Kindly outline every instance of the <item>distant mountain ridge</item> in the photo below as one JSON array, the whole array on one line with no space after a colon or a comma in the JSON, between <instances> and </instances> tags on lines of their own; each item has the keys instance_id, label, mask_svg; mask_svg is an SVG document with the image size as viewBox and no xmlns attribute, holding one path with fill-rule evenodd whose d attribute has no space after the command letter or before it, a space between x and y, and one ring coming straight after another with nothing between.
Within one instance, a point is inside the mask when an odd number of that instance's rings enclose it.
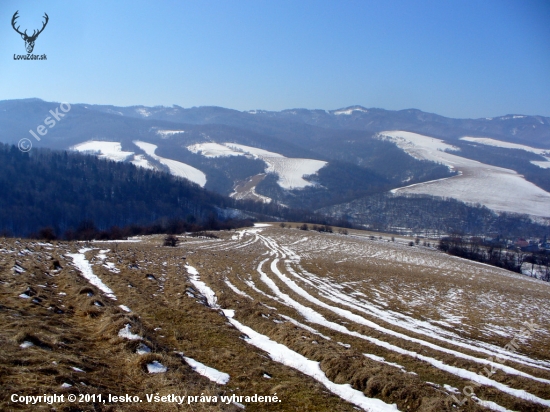
<instances>
[{"instance_id":1,"label":"distant mountain ridge","mask_svg":"<svg viewBox=\"0 0 550 412\"><path fill-rule=\"evenodd\" d=\"M358 105L332 110L288 109L280 111L255 110L241 111L214 106L206 106L186 108L176 105L171 107L161 106L136 106L122 107L110 105L96 105L80 103L71 105L73 111L90 110L111 115L141 119L198 125L217 124L240 127L265 133L272 134L282 127L281 123L291 123L332 129L376 132L388 130L406 130L446 139L452 139L471 134L482 137L492 137L511 142L533 144L550 149L550 117L534 115L510 114L489 118L467 119L454 119L415 109L408 109L395 111L376 108L366 108ZM58 106L58 103L46 102L37 98L8 100L0 101L0 121L3 126L7 115L14 115L14 111L29 112L24 114L38 115L39 108L48 109Z\"/></svg>"},{"instance_id":2,"label":"distant mountain ridge","mask_svg":"<svg viewBox=\"0 0 550 412\"><path fill-rule=\"evenodd\" d=\"M545 116L512 114L490 118L468 119L455 119L421 111L417 109L409 109L394 111L377 108L366 108L358 105L332 110L288 109L279 111L254 110L241 112L236 110L212 106L185 108L175 105L171 107L159 106L155 107L135 106L124 108L113 106L91 106L98 110L139 118L173 121L194 124L224 124L238 126L244 123L250 127L258 121L250 118L250 114L261 120L281 120L321 127L335 129L364 130L377 132L387 130L407 130L443 138L456 138L474 133L487 137L495 137L507 141L541 145L545 148L550 148L550 118Z\"/></svg>"},{"instance_id":3,"label":"distant mountain ridge","mask_svg":"<svg viewBox=\"0 0 550 412\"><path fill-rule=\"evenodd\" d=\"M185 169L201 177L200 185L209 190L234 198L276 202L293 208L315 210L352 202L369 196L414 186L417 194L431 193L427 184L464 173L467 169L454 169L448 161L439 160L438 151L452 146L460 158L481 162L500 176L509 175L517 182L526 181L517 187L530 187L531 200L539 203L538 210L544 209L544 203L550 194L550 118L541 116L511 115L481 119L454 119L413 109L395 111L357 106L350 106L333 110L290 109L281 111L252 110L242 111L218 107L144 106L117 107L112 105L70 104L70 111L37 141L29 132L45 124L45 118L60 105L38 99L0 100L0 142L15 144L23 138L29 139L34 146L65 150L89 146L93 153L111 159L171 173L186 178ZM421 145L440 139L442 149L431 149L430 156L415 156L420 148L412 149L396 140L378 138L380 134L396 131L408 136L420 135ZM510 210L508 197L515 195L504 189L501 200L499 191L491 204L453 191L449 197L481 204L514 213L526 213L519 202ZM246 153L210 156L192 147L245 147ZM300 159L323 166L305 174ZM302 182L299 188L280 184L284 181ZM102 147L109 147L112 153L101 153ZM485 187L491 187L490 179L485 178ZM510 169L505 173L498 172L498 168ZM265 157L253 153L273 153ZM445 193L439 183L438 193Z\"/></svg>"}]
</instances>

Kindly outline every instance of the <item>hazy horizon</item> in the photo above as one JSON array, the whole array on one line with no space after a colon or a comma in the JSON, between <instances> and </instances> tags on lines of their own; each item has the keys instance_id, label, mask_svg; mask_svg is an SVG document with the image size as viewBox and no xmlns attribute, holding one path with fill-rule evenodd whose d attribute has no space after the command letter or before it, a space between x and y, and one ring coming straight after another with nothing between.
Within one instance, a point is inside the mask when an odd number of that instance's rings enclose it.
<instances>
[{"instance_id":1,"label":"hazy horizon","mask_svg":"<svg viewBox=\"0 0 550 412\"><path fill-rule=\"evenodd\" d=\"M367 1L241 2L229 3L216 1L192 2L77 2L53 1L46 4L36 1L21 3L9 0L0 4L0 47L4 60L0 74L5 81L0 85L0 99L13 99L37 96L43 100L126 106L178 105L184 107L217 106L243 111L254 110L277 111L296 108L331 110L355 105L390 110L415 109L454 118L480 118L514 114L550 116L550 52L547 46L550 39L550 5L543 1L434 2ZM41 27L44 13L48 13L49 23L36 40L34 55L47 54L47 61L15 61L13 55L26 53L23 40L11 27L11 18L19 10L18 26L30 32Z\"/></svg>"},{"instance_id":2,"label":"hazy horizon","mask_svg":"<svg viewBox=\"0 0 550 412\"><path fill-rule=\"evenodd\" d=\"M291 107L278 110L268 110L260 108L254 109L242 110L229 107L214 105L193 105L185 107L175 103L171 104L146 105L142 104L119 105L108 103L93 103L82 101L76 102L66 102L72 104L84 104L104 106L125 107L140 107L140 106L153 108L156 107L168 107L178 106L184 109L201 108L205 108L209 107L226 109L230 110L234 110L245 113L255 111L277 112L297 110L310 110L314 111L319 110L328 112L355 107L362 107L366 109L373 110L397 111L418 110L426 113L433 114L449 118L453 118L452 117L433 112L429 112L418 108L412 107L400 109L388 109L381 107L367 107L357 104L351 104L346 106L330 108L319 108ZM2 99L0 101L21 100L31 100L36 99L53 103L63 103L62 101L41 99L40 97L20 97L22 98L10 99ZM550 117L537 114L529 113L502 113L494 117L513 115L539 116L546 117ZM470 119L485 119L490 117L480 117L478 118L470 117ZM467 118L454 118L457 119L469 119Z\"/></svg>"}]
</instances>

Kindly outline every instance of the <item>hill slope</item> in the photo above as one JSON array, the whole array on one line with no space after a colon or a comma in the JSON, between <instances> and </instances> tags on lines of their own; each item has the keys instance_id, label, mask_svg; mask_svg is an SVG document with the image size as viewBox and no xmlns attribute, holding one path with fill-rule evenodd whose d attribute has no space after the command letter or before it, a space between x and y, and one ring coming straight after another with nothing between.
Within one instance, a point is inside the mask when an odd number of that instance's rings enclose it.
<instances>
[{"instance_id":1,"label":"hill slope","mask_svg":"<svg viewBox=\"0 0 550 412\"><path fill-rule=\"evenodd\" d=\"M491 119L450 119L416 110L390 111L355 106L331 111L296 109L277 112L257 111L245 112L215 107L185 108L177 107L123 107L76 104L37 142L29 133L29 129L36 130L60 104L33 99L0 102L0 141L15 143L22 138L30 138L35 145L60 149L89 150L100 156L146 168L160 170L188 178L209 190L238 199L250 199L266 202L274 201L293 208L319 209L414 185L413 189L402 189L396 193L418 192L449 196L461 201L480 203L495 210L549 217L548 197L550 192L550 164L544 156L550 146L550 119L539 116L512 115ZM461 162L479 162L478 172L487 169L505 168L513 179L501 179L504 173L474 173L447 181L431 183L455 175L440 156L422 157L414 156L391 140L382 140L376 137L391 130L401 133L421 134L458 149L455 153ZM239 155L198 150L212 145L241 148ZM479 185L494 190L489 200L475 194ZM457 190L446 190L446 185L458 183ZM498 147L485 145L486 141L499 142ZM510 188L508 182L522 183ZM267 151L271 156L257 156Z\"/></svg>"},{"instance_id":2,"label":"hill slope","mask_svg":"<svg viewBox=\"0 0 550 412\"><path fill-rule=\"evenodd\" d=\"M550 297L550 285L502 270L444 255L430 248L405 246L408 240L370 239L362 232L351 232L349 236L321 234L261 225L222 235L221 239L182 238L178 248L160 247L161 237L146 237L123 243L58 243L54 245L3 239L0 252L2 290L1 329L2 409L15 408L6 394L81 393L127 393L141 396L143 403L115 404L118 410L172 410L173 404L147 404L145 393L218 396L216 402L195 403L196 410L285 410L350 411L355 409L440 412L500 410L545 411L550 407L550 319L546 303ZM244 396L276 394L280 402L252 402ZM238 395L237 404L219 402L221 395ZM96 404L97 410L106 410L114 403ZM65 403L58 409L67 410L72 405Z\"/></svg>"},{"instance_id":3,"label":"hill slope","mask_svg":"<svg viewBox=\"0 0 550 412\"><path fill-rule=\"evenodd\" d=\"M233 200L204 190L188 181L128 164L108 161L94 157L64 152L53 152L35 149L30 153L22 153L14 146L0 145L0 229L19 236L26 236L42 227L52 226L58 236L70 229L75 229L84 221L91 222L102 230L116 225L120 227L136 224L150 224L161 219L180 218L195 222L205 220L211 215L217 215L217 210L235 206Z\"/></svg>"}]
</instances>

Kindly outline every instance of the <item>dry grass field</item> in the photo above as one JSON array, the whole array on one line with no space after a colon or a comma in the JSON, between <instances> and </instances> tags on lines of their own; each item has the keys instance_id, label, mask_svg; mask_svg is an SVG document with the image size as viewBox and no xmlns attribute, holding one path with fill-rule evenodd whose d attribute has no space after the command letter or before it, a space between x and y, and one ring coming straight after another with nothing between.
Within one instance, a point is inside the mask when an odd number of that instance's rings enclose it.
<instances>
[{"instance_id":1,"label":"dry grass field","mask_svg":"<svg viewBox=\"0 0 550 412\"><path fill-rule=\"evenodd\" d=\"M395 411L550 411L550 284L499 269L445 255L429 247L408 246L408 240L352 231L347 235L311 232L261 223L253 228L217 233L218 239L181 236L178 247L164 247L162 235L117 242L64 242L42 243L28 240L0 239L0 410L115 411L243 411ZM62 394L140 395L140 403L93 402L26 405L10 401L11 394L36 395ZM146 395L210 396L210 401L177 404L168 402L147 402ZM280 402L247 402L241 397L222 403L221 396L276 396ZM198 367L190 358L211 368Z\"/></svg>"}]
</instances>

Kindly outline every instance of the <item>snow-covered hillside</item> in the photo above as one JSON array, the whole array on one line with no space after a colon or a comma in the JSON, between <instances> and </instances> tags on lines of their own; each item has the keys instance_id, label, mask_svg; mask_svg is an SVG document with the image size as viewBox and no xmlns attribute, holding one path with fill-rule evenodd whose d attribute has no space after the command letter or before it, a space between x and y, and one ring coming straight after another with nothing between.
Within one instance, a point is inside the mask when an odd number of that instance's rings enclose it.
<instances>
[{"instance_id":1,"label":"snow-covered hillside","mask_svg":"<svg viewBox=\"0 0 550 412\"><path fill-rule=\"evenodd\" d=\"M178 134L185 133L185 131L183 130L164 130L158 129L157 131L156 129L156 134L160 136L161 138L166 139L170 137Z\"/></svg>"},{"instance_id":2,"label":"snow-covered hillside","mask_svg":"<svg viewBox=\"0 0 550 412\"><path fill-rule=\"evenodd\" d=\"M158 169L146 158L149 157L167 166L172 175L185 178L204 187L206 180L206 175L199 170L191 166L181 162L157 156L155 153L157 146L153 144L139 141L133 143L145 152L145 154L136 154L133 152L122 151L120 142L100 141L91 140L74 146L70 149L81 152L95 155L99 157L119 162L128 161L136 166L153 170Z\"/></svg>"},{"instance_id":3,"label":"snow-covered hillside","mask_svg":"<svg viewBox=\"0 0 550 412\"><path fill-rule=\"evenodd\" d=\"M145 156L140 154L141 155L134 155L134 159L130 162L132 163L136 166L153 170L157 169L147 160Z\"/></svg>"},{"instance_id":4,"label":"snow-covered hillside","mask_svg":"<svg viewBox=\"0 0 550 412\"><path fill-rule=\"evenodd\" d=\"M354 112L361 112L368 113L368 110L360 107L354 107L356 108L340 109L333 112L334 115L350 115Z\"/></svg>"},{"instance_id":5,"label":"snow-covered hillside","mask_svg":"<svg viewBox=\"0 0 550 412\"><path fill-rule=\"evenodd\" d=\"M531 161L531 163L538 166L542 168L550 168L550 149L540 149L525 145L506 142L490 138L474 137L462 137L461 140L492 146L503 148L523 150L543 156L547 161Z\"/></svg>"},{"instance_id":6,"label":"snow-covered hillside","mask_svg":"<svg viewBox=\"0 0 550 412\"><path fill-rule=\"evenodd\" d=\"M188 146L187 149L194 153L199 154L206 157L211 158L230 156L242 156L244 152L236 151L225 145L220 144L216 143L198 143L193 145Z\"/></svg>"},{"instance_id":7,"label":"snow-covered hillside","mask_svg":"<svg viewBox=\"0 0 550 412\"><path fill-rule=\"evenodd\" d=\"M206 183L206 175L199 170L185 163L162 157L155 154L158 145L140 141L134 141L134 144L144 151L147 155L163 164L167 166L172 174L176 176L185 178L197 184L203 188Z\"/></svg>"},{"instance_id":8,"label":"snow-covered hillside","mask_svg":"<svg viewBox=\"0 0 550 412\"><path fill-rule=\"evenodd\" d=\"M300 189L309 186L313 186L313 184L302 177L317 173L327 162L313 159L295 158L288 158L278 153L273 152L249 146L233 143L226 143L222 144L212 143L203 143L192 145L187 148L194 153L199 153L207 157L246 155L263 160L267 164L266 172L278 174L278 184L285 189Z\"/></svg>"},{"instance_id":9,"label":"snow-covered hillside","mask_svg":"<svg viewBox=\"0 0 550 412\"><path fill-rule=\"evenodd\" d=\"M389 140L415 158L429 160L446 165L451 169L459 172L458 176L408 186L392 190L398 194L425 194L442 197L448 197L471 203L479 203L497 211L520 213L545 217L550 217L550 194L527 180L522 176L512 170L489 165L461 157L455 147L447 144L441 140L409 132L399 131L389 131L378 134L380 138ZM456 154L449 153L442 150L454 150Z\"/></svg>"},{"instance_id":10,"label":"snow-covered hillside","mask_svg":"<svg viewBox=\"0 0 550 412\"><path fill-rule=\"evenodd\" d=\"M121 147L121 143L117 142L103 141L90 140L76 145L71 148L73 150L84 153L97 155L98 157L107 159L115 161L125 161L135 153L122 151Z\"/></svg>"}]
</instances>

